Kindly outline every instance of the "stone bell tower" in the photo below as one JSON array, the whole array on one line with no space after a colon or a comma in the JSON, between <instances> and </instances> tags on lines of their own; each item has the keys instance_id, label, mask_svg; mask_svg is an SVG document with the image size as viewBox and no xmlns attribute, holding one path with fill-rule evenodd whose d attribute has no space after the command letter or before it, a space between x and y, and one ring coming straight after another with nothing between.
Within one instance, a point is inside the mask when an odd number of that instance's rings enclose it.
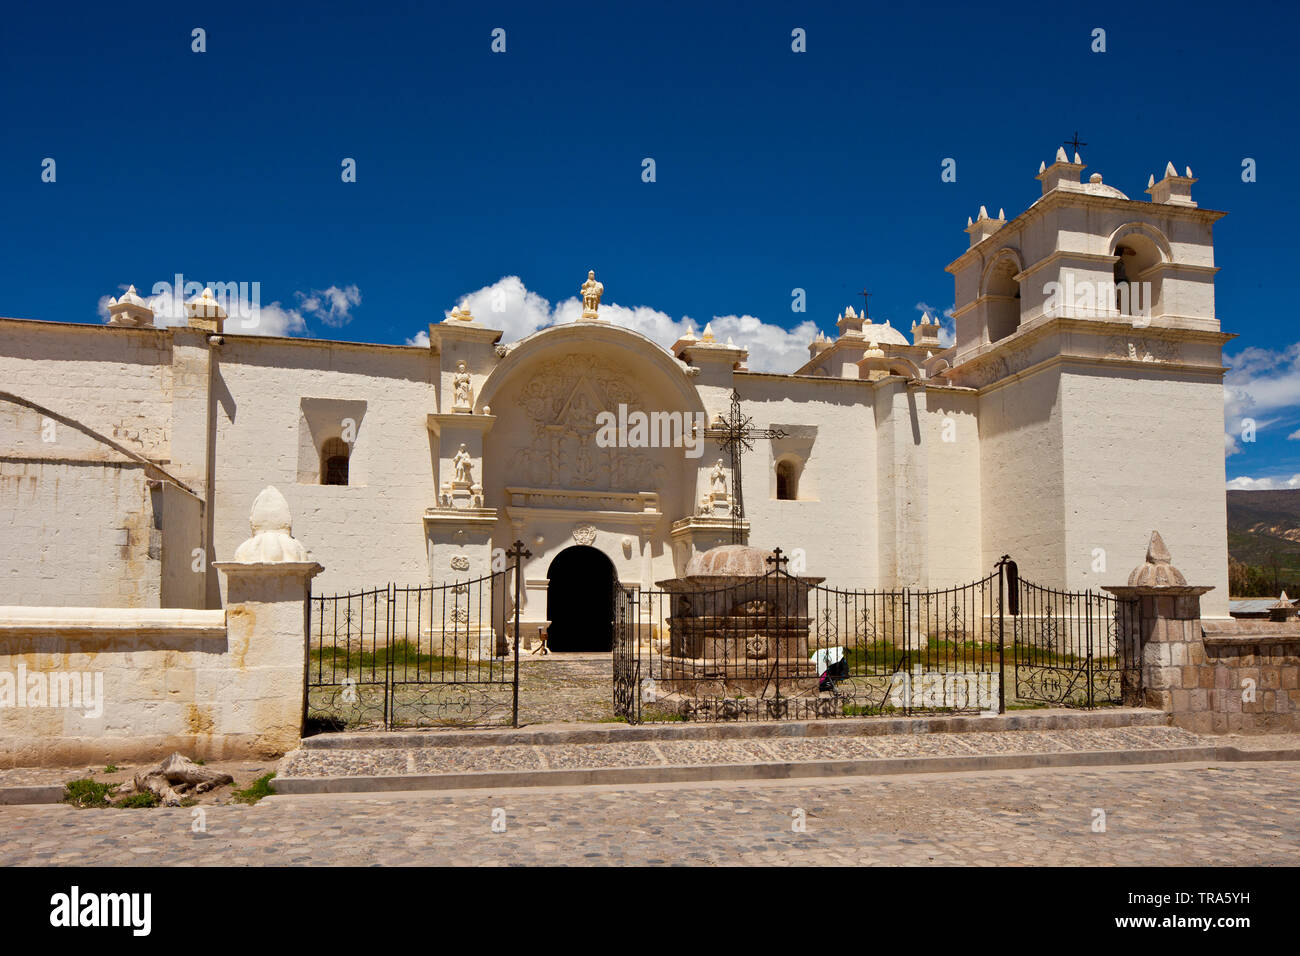
<instances>
[{"instance_id":1,"label":"stone bell tower","mask_svg":"<svg viewBox=\"0 0 1300 956\"><path fill-rule=\"evenodd\" d=\"M969 250L947 267L956 280L956 346L954 366L988 352L988 347L1055 317L1118 322L1128 326L1219 331L1214 306L1213 224L1225 213L1200 208L1191 198L1192 170L1181 176L1170 162L1161 180L1147 179L1150 202L1134 200L1094 172L1085 183L1080 176L1087 167L1078 153L1069 158L1061 147L1051 165L1039 164L1041 197L1010 223L1002 212L993 219L982 206L976 219L968 219Z\"/></svg>"},{"instance_id":2,"label":"stone bell tower","mask_svg":"<svg viewBox=\"0 0 1300 956\"><path fill-rule=\"evenodd\" d=\"M1126 527L1159 526L1183 558L1189 574L1215 588L1205 602L1209 617L1226 615L1226 499L1224 494L1222 347L1232 336L1220 333L1214 298L1213 224L1226 213L1198 207L1190 194L1195 178L1167 163L1163 179L1148 178L1149 201L1135 200L1094 173L1084 183L1082 156L1061 150L1037 171L1042 194L1015 218L989 216L985 207L967 224L968 248L946 268L954 276L956 339L947 380L979 391L982 549L986 566L1006 552L1073 589L1111 584L1106 557L1124 548Z\"/></svg>"}]
</instances>

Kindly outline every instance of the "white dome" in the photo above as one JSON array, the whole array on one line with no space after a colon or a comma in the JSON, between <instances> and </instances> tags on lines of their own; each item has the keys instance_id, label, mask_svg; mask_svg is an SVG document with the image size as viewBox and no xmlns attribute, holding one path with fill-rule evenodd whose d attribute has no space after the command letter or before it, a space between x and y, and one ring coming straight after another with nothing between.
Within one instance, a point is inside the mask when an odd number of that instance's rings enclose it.
<instances>
[{"instance_id":1,"label":"white dome","mask_svg":"<svg viewBox=\"0 0 1300 956\"><path fill-rule=\"evenodd\" d=\"M910 344L904 334L890 325L881 325L870 323L865 323L862 330L862 337L869 342L873 341L881 345L887 344L902 345Z\"/></svg>"}]
</instances>

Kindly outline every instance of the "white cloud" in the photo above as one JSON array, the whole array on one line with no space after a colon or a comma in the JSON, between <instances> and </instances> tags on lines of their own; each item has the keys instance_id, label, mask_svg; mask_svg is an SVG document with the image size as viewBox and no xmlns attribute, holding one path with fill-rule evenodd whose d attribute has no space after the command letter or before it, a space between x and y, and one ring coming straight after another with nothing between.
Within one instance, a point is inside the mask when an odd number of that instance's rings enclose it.
<instances>
[{"instance_id":1,"label":"white cloud","mask_svg":"<svg viewBox=\"0 0 1300 956\"><path fill-rule=\"evenodd\" d=\"M308 293L296 292L295 297L300 303L302 310L318 318L327 326L340 327L348 323L352 319L351 308L361 303L361 294L359 289L354 283L342 288L332 285L323 290L313 290Z\"/></svg>"},{"instance_id":2,"label":"white cloud","mask_svg":"<svg viewBox=\"0 0 1300 956\"><path fill-rule=\"evenodd\" d=\"M1300 474L1295 474L1288 478L1278 477L1253 478L1244 476L1229 480L1226 485L1229 490L1283 490L1300 488Z\"/></svg>"},{"instance_id":3,"label":"white cloud","mask_svg":"<svg viewBox=\"0 0 1300 956\"><path fill-rule=\"evenodd\" d=\"M1287 440L1300 441L1300 429L1296 430L1287 436Z\"/></svg>"},{"instance_id":4,"label":"white cloud","mask_svg":"<svg viewBox=\"0 0 1300 956\"><path fill-rule=\"evenodd\" d=\"M503 331L503 341L515 341L548 326L576 321L582 313L581 298L571 297L552 306L546 298L527 289L520 277L511 275L460 298L456 308L467 308L480 322ZM807 361L809 343L818 332L814 322L806 320L791 330L749 315L713 316L711 322L715 336L724 343L730 336L736 344L749 349L748 367L756 371L792 372ZM702 325L687 316L675 319L666 313L646 306L627 307L611 302L602 302L599 316L613 324L639 332L668 349L689 328L699 334ZM428 332L421 331L406 340L407 345L428 346Z\"/></svg>"},{"instance_id":5,"label":"white cloud","mask_svg":"<svg viewBox=\"0 0 1300 956\"><path fill-rule=\"evenodd\" d=\"M1251 418L1257 431L1275 423L1293 413L1300 404L1300 342L1283 349L1273 350L1250 347L1235 355L1225 357L1225 363L1231 367L1224 380L1225 424L1225 453L1230 456L1241 451L1239 440L1243 431L1243 419ZM1284 413L1267 419L1268 413ZM1299 431L1289 436L1295 438Z\"/></svg>"}]
</instances>

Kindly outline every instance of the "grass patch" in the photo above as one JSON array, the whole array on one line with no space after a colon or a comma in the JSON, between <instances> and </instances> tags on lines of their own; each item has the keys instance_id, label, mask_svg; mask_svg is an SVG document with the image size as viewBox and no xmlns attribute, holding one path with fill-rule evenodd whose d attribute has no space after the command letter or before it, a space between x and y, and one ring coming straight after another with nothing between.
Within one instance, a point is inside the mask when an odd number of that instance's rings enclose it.
<instances>
[{"instance_id":1,"label":"grass patch","mask_svg":"<svg viewBox=\"0 0 1300 956\"><path fill-rule=\"evenodd\" d=\"M232 789L231 798L237 802L251 805L256 803L262 798L273 795L274 791L270 786L270 781L277 775L272 772L257 779L245 789Z\"/></svg>"},{"instance_id":2,"label":"grass patch","mask_svg":"<svg viewBox=\"0 0 1300 956\"><path fill-rule=\"evenodd\" d=\"M367 673L384 671L390 663L396 670L439 672L471 669L485 663L469 661L452 656L443 656L421 651L419 644L405 639L383 646L364 649L349 650L343 647L325 647L312 650L310 656L312 662L319 662L321 668L329 668L336 673Z\"/></svg>"},{"instance_id":3,"label":"grass patch","mask_svg":"<svg viewBox=\"0 0 1300 956\"><path fill-rule=\"evenodd\" d=\"M84 778L65 783L65 789L64 802L80 808L101 807L110 806L109 795L115 789L115 785L96 781L89 778Z\"/></svg>"},{"instance_id":4,"label":"grass patch","mask_svg":"<svg viewBox=\"0 0 1300 956\"><path fill-rule=\"evenodd\" d=\"M642 719L646 721L657 722L682 722L687 720L686 716L681 711L675 710L664 710L660 708L643 708Z\"/></svg>"},{"instance_id":5,"label":"grass patch","mask_svg":"<svg viewBox=\"0 0 1300 956\"><path fill-rule=\"evenodd\" d=\"M845 658L851 675L877 674L886 671L906 671L919 664L926 670L950 670L996 672L999 666L999 648L996 642L963 642L930 638L924 645L898 646L889 641L878 641L850 646L845 649ZM1005 666L1010 670L1018 661L1021 666L1083 668L1087 658L1083 655L1059 653L1041 645L1016 647L1008 633L1005 648ZM1095 670L1117 669L1121 663L1114 657L1094 656L1092 665Z\"/></svg>"},{"instance_id":6,"label":"grass patch","mask_svg":"<svg viewBox=\"0 0 1300 956\"><path fill-rule=\"evenodd\" d=\"M110 764L105 767L103 772L107 774L113 774L119 772L120 768L114 764Z\"/></svg>"},{"instance_id":7,"label":"grass patch","mask_svg":"<svg viewBox=\"0 0 1300 956\"><path fill-rule=\"evenodd\" d=\"M113 805L119 808L150 808L157 807L160 803L160 798L154 793L150 791L134 792Z\"/></svg>"}]
</instances>

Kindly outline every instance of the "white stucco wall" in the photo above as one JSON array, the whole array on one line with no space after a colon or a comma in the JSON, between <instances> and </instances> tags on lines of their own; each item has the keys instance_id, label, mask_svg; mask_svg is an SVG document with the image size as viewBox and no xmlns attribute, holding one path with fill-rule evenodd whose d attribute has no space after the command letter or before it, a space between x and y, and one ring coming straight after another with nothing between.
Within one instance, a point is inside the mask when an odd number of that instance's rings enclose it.
<instances>
[{"instance_id":1,"label":"white stucco wall","mask_svg":"<svg viewBox=\"0 0 1300 956\"><path fill-rule=\"evenodd\" d=\"M1064 510L1065 464L1057 370L1049 369L991 387L979 396L979 424L982 544L981 568L990 568L1005 553L1018 562L1021 574L1037 583L1050 584L1064 580Z\"/></svg>"},{"instance_id":2,"label":"white stucco wall","mask_svg":"<svg viewBox=\"0 0 1300 956\"><path fill-rule=\"evenodd\" d=\"M1225 469L1222 454L1223 397L1219 379L1142 370L1083 367L1071 369L1061 377L1062 434L1065 459L1064 480L1064 562L1066 587L1079 589L1126 583L1129 572L1143 560L1151 530L1158 530L1189 583L1215 586L1200 602L1205 617L1227 617L1227 563ZM1094 548L1104 551L1106 571L1094 572Z\"/></svg>"},{"instance_id":3,"label":"white stucco wall","mask_svg":"<svg viewBox=\"0 0 1300 956\"><path fill-rule=\"evenodd\" d=\"M218 361L215 521L215 549L219 560L228 560L249 532L247 517L250 504L262 488L272 484L282 491L294 517L294 534L326 569L312 584L316 593L332 593L387 584L421 584L429 579L422 514L436 499L427 416L434 406L431 363L428 349L356 346L227 336ZM299 482L299 447L303 397L367 403L350 460L349 486L330 486Z\"/></svg>"}]
</instances>

